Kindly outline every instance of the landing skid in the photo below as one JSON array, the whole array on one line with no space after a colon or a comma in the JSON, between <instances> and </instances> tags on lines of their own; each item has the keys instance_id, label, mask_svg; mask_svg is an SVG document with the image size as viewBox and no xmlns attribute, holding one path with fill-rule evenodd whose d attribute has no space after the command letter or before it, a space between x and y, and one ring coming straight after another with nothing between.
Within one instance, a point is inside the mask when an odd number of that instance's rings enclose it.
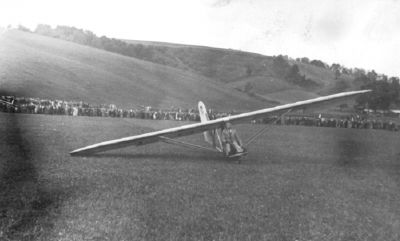
<instances>
[{"instance_id":1,"label":"landing skid","mask_svg":"<svg viewBox=\"0 0 400 241\"><path fill-rule=\"evenodd\" d=\"M247 155L249 153L247 152L239 152L241 153L237 153L230 155L228 155L227 158L239 158Z\"/></svg>"},{"instance_id":2,"label":"landing skid","mask_svg":"<svg viewBox=\"0 0 400 241\"><path fill-rule=\"evenodd\" d=\"M230 162L235 161L239 164L241 163L242 158L246 156L249 153L246 151L244 152L243 152L232 154L224 157Z\"/></svg>"}]
</instances>

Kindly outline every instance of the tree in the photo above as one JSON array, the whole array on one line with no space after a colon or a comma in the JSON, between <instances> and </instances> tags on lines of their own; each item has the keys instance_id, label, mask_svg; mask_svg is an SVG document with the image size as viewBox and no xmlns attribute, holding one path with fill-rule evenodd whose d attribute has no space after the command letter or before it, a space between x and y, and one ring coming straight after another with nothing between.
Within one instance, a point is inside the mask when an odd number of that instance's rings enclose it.
<instances>
[{"instance_id":1,"label":"tree","mask_svg":"<svg viewBox=\"0 0 400 241\"><path fill-rule=\"evenodd\" d=\"M363 84L364 85L368 84L372 82L367 76L368 75L362 74L360 75L353 80L356 82L358 82Z\"/></svg>"},{"instance_id":2,"label":"tree","mask_svg":"<svg viewBox=\"0 0 400 241\"><path fill-rule=\"evenodd\" d=\"M353 75L354 74L356 78L362 76L362 75L366 75L366 71L364 69L360 68L354 68L352 71Z\"/></svg>"},{"instance_id":3,"label":"tree","mask_svg":"<svg viewBox=\"0 0 400 241\"><path fill-rule=\"evenodd\" d=\"M334 63L332 63L332 65L330 67L331 70L334 71L338 69L340 70L341 68L340 64Z\"/></svg>"},{"instance_id":4,"label":"tree","mask_svg":"<svg viewBox=\"0 0 400 241\"><path fill-rule=\"evenodd\" d=\"M399 85L399 78L397 77L390 77L388 81L388 82L393 84L396 85L396 84Z\"/></svg>"},{"instance_id":5,"label":"tree","mask_svg":"<svg viewBox=\"0 0 400 241\"><path fill-rule=\"evenodd\" d=\"M334 73L336 81L339 77L340 77L341 73L342 66L341 68L340 64L333 63L330 67L330 68Z\"/></svg>"},{"instance_id":6,"label":"tree","mask_svg":"<svg viewBox=\"0 0 400 241\"><path fill-rule=\"evenodd\" d=\"M290 66L287 60L281 55L278 56L273 58L273 66L275 74L281 77L285 76L285 75L287 71Z\"/></svg>"},{"instance_id":7,"label":"tree","mask_svg":"<svg viewBox=\"0 0 400 241\"><path fill-rule=\"evenodd\" d=\"M300 72L300 70L297 64L294 64L288 68L286 73L285 74L284 79L289 82L303 87L309 87L317 85L317 83L316 83L311 79L306 78L304 74L303 76Z\"/></svg>"},{"instance_id":8,"label":"tree","mask_svg":"<svg viewBox=\"0 0 400 241\"><path fill-rule=\"evenodd\" d=\"M305 57L303 57L302 59L301 57L301 62L307 64L309 64L310 60L309 62L309 58Z\"/></svg>"},{"instance_id":9,"label":"tree","mask_svg":"<svg viewBox=\"0 0 400 241\"><path fill-rule=\"evenodd\" d=\"M32 31L28 28L22 25L18 25L17 29L21 31L27 32L31 32Z\"/></svg>"},{"instance_id":10,"label":"tree","mask_svg":"<svg viewBox=\"0 0 400 241\"><path fill-rule=\"evenodd\" d=\"M388 82L388 76L383 74L382 75L378 75L377 80L382 81Z\"/></svg>"},{"instance_id":11,"label":"tree","mask_svg":"<svg viewBox=\"0 0 400 241\"><path fill-rule=\"evenodd\" d=\"M336 81L341 75L341 73L339 69L337 69L334 71L335 79Z\"/></svg>"},{"instance_id":12,"label":"tree","mask_svg":"<svg viewBox=\"0 0 400 241\"><path fill-rule=\"evenodd\" d=\"M345 67L343 67L342 70L342 74L350 74L351 72L351 70Z\"/></svg>"},{"instance_id":13,"label":"tree","mask_svg":"<svg viewBox=\"0 0 400 241\"><path fill-rule=\"evenodd\" d=\"M325 68L326 68L326 64L320 60L313 60L309 63L316 66L318 67Z\"/></svg>"},{"instance_id":14,"label":"tree","mask_svg":"<svg viewBox=\"0 0 400 241\"><path fill-rule=\"evenodd\" d=\"M372 81L376 81L378 76L378 74L373 70L367 73L367 75L368 79Z\"/></svg>"},{"instance_id":15,"label":"tree","mask_svg":"<svg viewBox=\"0 0 400 241\"><path fill-rule=\"evenodd\" d=\"M299 82L300 72L298 65L295 64L290 67L285 75L285 79L290 82L297 83L295 82Z\"/></svg>"},{"instance_id":16,"label":"tree","mask_svg":"<svg viewBox=\"0 0 400 241\"><path fill-rule=\"evenodd\" d=\"M362 106L368 105L369 108L375 110L388 110L391 104L396 102L399 96L399 88L395 84L391 84L387 82L383 81L371 81L371 82L362 87L362 89L370 89L373 91L368 94L360 96L357 100L357 103Z\"/></svg>"},{"instance_id":17,"label":"tree","mask_svg":"<svg viewBox=\"0 0 400 241\"><path fill-rule=\"evenodd\" d=\"M40 24L39 24L34 31L35 33L48 36L52 36L53 35L52 33L53 31L50 25Z\"/></svg>"}]
</instances>

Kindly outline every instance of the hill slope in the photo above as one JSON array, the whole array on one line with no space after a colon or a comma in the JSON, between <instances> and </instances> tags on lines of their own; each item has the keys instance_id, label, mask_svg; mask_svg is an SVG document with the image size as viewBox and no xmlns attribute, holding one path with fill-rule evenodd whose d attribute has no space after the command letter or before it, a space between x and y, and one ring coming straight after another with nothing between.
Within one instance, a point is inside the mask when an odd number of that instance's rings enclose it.
<instances>
[{"instance_id":1,"label":"hill slope","mask_svg":"<svg viewBox=\"0 0 400 241\"><path fill-rule=\"evenodd\" d=\"M354 76L343 74L336 80L333 70L319 67L311 64L306 64L292 60L286 61L291 65L298 65L300 74L313 81L316 84L312 86L303 85L299 85L286 81L285 77L274 63L274 57L228 49L214 48L202 46L195 46L146 41L124 40L129 43L136 49L141 49L143 54L136 56L145 60L194 72L230 85L237 89L244 89L246 84L250 84L254 87L253 92L260 95L267 96L271 93L278 91L292 91L303 94L296 95L295 100L305 99L311 96L325 95L350 90L359 89L353 82ZM283 102L293 101L292 97L283 100Z\"/></svg>"},{"instance_id":2,"label":"hill slope","mask_svg":"<svg viewBox=\"0 0 400 241\"><path fill-rule=\"evenodd\" d=\"M175 106L193 108L199 100L203 100L208 106L222 110L248 110L268 106L268 103L259 101L230 87L195 73L167 66L144 61L57 39L19 31L9 31L0 35L0 92L22 96L73 100L81 100L93 103L112 103L125 107L131 107L137 104L150 105L157 107L168 107Z\"/></svg>"},{"instance_id":3,"label":"hill slope","mask_svg":"<svg viewBox=\"0 0 400 241\"><path fill-rule=\"evenodd\" d=\"M313 96L330 94L359 88L354 85L354 76L342 73L340 77L334 75L334 71L326 67L322 61L318 60L307 62L294 60L284 56L266 56L259 54L229 49L149 41L131 40L122 40L97 36L91 32L73 27L61 26L53 27L46 25L40 25L36 28L35 33L78 43L134 58L190 72L218 82L228 84L227 88L234 88L238 90L244 90L253 96L264 97L260 99L271 100L276 97L269 94L279 91L296 94L287 98L283 94L278 102L274 99L274 103L284 103L296 100L303 100ZM248 87L253 87L251 91Z\"/></svg>"}]
</instances>

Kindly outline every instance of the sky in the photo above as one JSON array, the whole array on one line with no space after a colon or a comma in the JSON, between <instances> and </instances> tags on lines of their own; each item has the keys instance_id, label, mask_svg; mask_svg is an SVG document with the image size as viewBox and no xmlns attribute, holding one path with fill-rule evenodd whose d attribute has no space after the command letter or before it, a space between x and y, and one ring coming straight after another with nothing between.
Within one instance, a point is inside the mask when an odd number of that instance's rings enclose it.
<instances>
[{"instance_id":1,"label":"sky","mask_svg":"<svg viewBox=\"0 0 400 241\"><path fill-rule=\"evenodd\" d=\"M302 57L321 60L329 64L338 63L347 67L358 67L392 76L400 76L400 0L167 0L66 0L0 0L0 26L16 25L20 24L34 29L37 24L64 25L90 30L99 36L103 35L115 38L169 42L227 48L253 52L271 56L282 54L293 58Z\"/></svg>"}]
</instances>

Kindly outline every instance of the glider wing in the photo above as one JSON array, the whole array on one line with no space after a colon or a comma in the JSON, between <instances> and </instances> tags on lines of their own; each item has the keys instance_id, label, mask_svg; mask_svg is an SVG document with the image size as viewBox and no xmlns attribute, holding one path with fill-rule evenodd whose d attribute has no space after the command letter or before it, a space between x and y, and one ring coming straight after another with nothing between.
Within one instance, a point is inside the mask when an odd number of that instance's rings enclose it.
<instances>
[{"instance_id":1,"label":"glider wing","mask_svg":"<svg viewBox=\"0 0 400 241\"><path fill-rule=\"evenodd\" d=\"M311 99L264 109L221 118L204 122L186 125L147 133L123 138L102 142L75 150L70 153L72 155L85 155L124 147L134 145L136 146L148 144L161 141L166 138L170 138L171 139L194 134L203 132L214 129L221 128L225 122L238 123L248 122L252 120L269 116L282 114L289 111L304 109L318 109L328 105L337 104L348 100L358 95L372 91L370 90L361 90L359 91L352 91Z\"/></svg>"}]
</instances>

